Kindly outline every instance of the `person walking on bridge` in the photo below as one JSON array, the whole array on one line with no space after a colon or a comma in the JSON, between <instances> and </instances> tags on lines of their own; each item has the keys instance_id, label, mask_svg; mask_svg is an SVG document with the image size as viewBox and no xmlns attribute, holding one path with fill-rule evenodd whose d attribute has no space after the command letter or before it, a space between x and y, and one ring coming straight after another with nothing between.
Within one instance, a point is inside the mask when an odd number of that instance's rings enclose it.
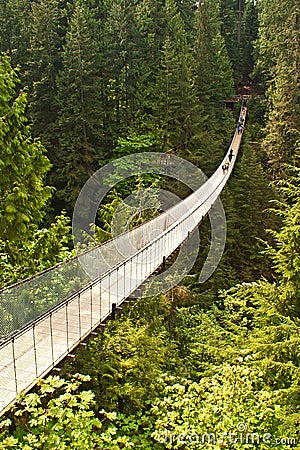
<instances>
[{"instance_id":1,"label":"person walking on bridge","mask_svg":"<svg viewBox=\"0 0 300 450\"><path fill-rule=\"evenodd\" d=\"M228 163L227 165L226 163L222 165L223 174L225 175L225 174L228 169Z\"/></svg>"}]
</instances>

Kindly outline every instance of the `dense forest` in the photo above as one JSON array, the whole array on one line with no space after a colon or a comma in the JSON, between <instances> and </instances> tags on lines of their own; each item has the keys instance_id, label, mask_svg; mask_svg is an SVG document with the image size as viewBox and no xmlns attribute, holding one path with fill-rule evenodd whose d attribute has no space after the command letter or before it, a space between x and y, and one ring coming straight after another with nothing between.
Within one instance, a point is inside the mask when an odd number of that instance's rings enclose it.
<instances>
[{"instance_id":1,"label":"dense forest","mask_svg":"<svg viewBox=\"0 0 300 450\"><path fill-rule=\"evenodd\" d=\"M235 94L249 94L247 119L242 146L233 174L222 195L227 221L227 243L220 265L209 280L202 284L197 281L211 242L209 220L201 225L201 250L193 270L180 285L157 297L134 301L82 348L77 350L75 359L64 363L61 373L40 381L39 387L20 400L3 419L0 425L0 449L15 449L185 449L300 448L300 242L300 7L294 0L65 0L0 0L0 287L10 285L72 256L71 216L76 199L84 183L98 168L120 156L146 151L171 153L191 161L209 175L216 169L228 147L239 111L226 109L223 103ZM123 194L150 182L138 177L110 194L98 217L99 237L110 238L110 220ZM182 185L159 178L160 187L167 186L182 198Z\"/></svg>"}]
</instances>

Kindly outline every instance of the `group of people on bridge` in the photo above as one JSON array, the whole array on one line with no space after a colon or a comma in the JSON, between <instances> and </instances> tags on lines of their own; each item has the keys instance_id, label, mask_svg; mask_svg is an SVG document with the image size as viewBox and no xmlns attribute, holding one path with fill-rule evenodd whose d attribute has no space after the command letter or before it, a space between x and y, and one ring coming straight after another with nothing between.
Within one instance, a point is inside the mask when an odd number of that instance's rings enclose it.
<instances>
[{"instance_id":1,"label":"group of people on bridge","mask_svg":"<svg viewBox=\"0 0 300 450\"><path fill-rule=\"evenodd\" d=\"M232 148L231 147L228 157L228 163L224 163L222 166L223 173L224 175L227 171L234 155L233 152Z\"/></svg>"},{"instance_id":2,"label":"group of people on bridge","mask_svg":"<svg viewBox=\"0 0 300 450\"><path fill-rule=\"evenodd\" d=\"M233 156L233 151L231 147L228 157L228 162L224 163L222 166L223 173L224 175L227 171L234 155ZM243 116L244 115L240 115L239 119L237 123L237 130L238 134L241 134L243 132L245 120ZM245 104L243 100L242 114L244 113L245 109Z\"/></svg>"},{"instance_id":3,"label":"group of people on bridge","mask_svg":"<svg viewBox=\"0 0 300 450\"><path fill-rule=\"evenodd\" d=\"M237 128L238 134L241 134L243 132L244 124L244 118L245 117L241 116L240 117L237 124Z\"/></svg>"}]
</instances>

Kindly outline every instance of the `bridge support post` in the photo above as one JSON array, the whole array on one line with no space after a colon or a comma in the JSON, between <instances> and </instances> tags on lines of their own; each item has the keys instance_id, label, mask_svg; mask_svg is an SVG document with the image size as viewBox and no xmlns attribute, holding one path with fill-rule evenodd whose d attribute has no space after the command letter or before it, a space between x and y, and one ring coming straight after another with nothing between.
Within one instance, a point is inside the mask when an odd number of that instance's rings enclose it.
<instances>
[{"instance_id":1,"label":"bridge support post","mask_svg":"<svg viewBox=\"0 0 300 450\"><path fill-rule=\"evenodd\" d=\"M111 319L114 320L116 319L116 303L112 303Z\"/></svg>"},{"instance_id":2,"label":"bridge support post","mask_svg":"<svg viewBox=\"0 0 300 450\"><path fill-rule=\"evenodd\" d=\"M165 269L166 263L166 257L164 256L163 258L162 265L163 271Z\"/></svg>"}]
</instances>

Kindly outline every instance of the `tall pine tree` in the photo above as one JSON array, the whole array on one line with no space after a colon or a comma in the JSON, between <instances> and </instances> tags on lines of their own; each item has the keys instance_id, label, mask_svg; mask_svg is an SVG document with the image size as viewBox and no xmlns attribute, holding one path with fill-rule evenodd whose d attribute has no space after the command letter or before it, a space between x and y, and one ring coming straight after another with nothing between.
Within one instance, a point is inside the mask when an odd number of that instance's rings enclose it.
<instances>
[{"instance_id":1,"label":"tall pine tree","mask_svg":"<svg viewBox=\"0 0 300 450\"><path fill-rule=\"evenodd\" d=\"M299 7L293 0L285 0L281 3L276 0L267 1L263 0L260 5L260 22L258 46L259 50L258 68L262 71L268 84L267 96L270 104L266 133L266 137L263 143L264 148L268 154L274 178L278 179L282 176L285 162L293 163L295 155L299 155L300 123L300 79L299 75L300 67L300 43L299 39L300 27Z\"/></svg>"},{"instance_id":2,"label":"tall pine tree","mask_svg":"<svg viewBox=\"0 0 300 450\"><path fill-rule=\"evenodd\" d=\"M166 25L166 31L161 53L161 65L157 75L156 86L156 105L154 106L156 125L160 131L164 151L172 151L179 155L186 156L188 152L192 149L192 141L197 123L198 109L193 87L193 78L191 69L193 64L191 50L188 44L183 20L179 12L176 4L174 0L167 0L165 5Z\"/></svg>"},{"instance_id":3,"label":"tall pine tree","mask_svg":"<svg viewBox=\"0 0 300 450\"><path fill-rule=\"evenodd\" d=\"M209 0L199 4L195 21L196 35L194 47L194 55L195 65L194 69L195 77L195 90L197 98L203 109L201 124L197 131L197 137L198 145L197 151L201 163L201 167L205 168L208 173L212 173L223 154L223 146L227 145L230 139L228 132L232 127L232 118L224 108L224 102L233 92L233 77L231 64L227 52L224 39L221 35L220 4Z\"/></svg>"},{"instance_id":4,"label":"tall pine tree","mask_svg":"<svg viewBox=\"0 0 300 450\"><path fill-rule=\"evenodd\" d=\"M85 2L76 0L70 21L62 56L63 66L58 78L58 91L60 139L56 163L57 171L55 175L56 185L61 189L61 193L69 206L75 201L83 184L105 159L101 147L103 133L103 113L102 98L99 83L99 76L96 66L98 48L92 33L93 27L93 18L90 11Z\"/></svg>"},{"instance_id":5,"label":"tall pine tree","mask_svg":"<svg viewBox=\"0 0 300 450\"><path fill-rule=\"evenodd\" d=\"M0 0L0 51L8 53L11 59L11 62L13 66L21 65L23 70L25 69L28 59L28 52L30 36L30 10L31 4L30 0Z\"/></svg>"},{"instance_id":6,"label":"tall pine tree","mask_svg":"<svg viewBox=\"0 0 300 450\"><path fill-rule=\"evenodd\" d=\"M58 109L57 98L57 75L61 65L62 36L63 32L62 27L62 12L60 8L62 6L58 0L42 0L38 3L32 3L31 22L31 33L30 60L28 74L32 84L30 103L30 113L33 123L33 130L36 136L39 136L48 150L51 161L53 158L54 149L57 145L58 138L56 129Z\"/></svg>"},{"instance_id":7,"label":"tall pine tree","mask_svg":"<svg viewBox=\"0 0 300 450\"><path fill-rule=\"evenodd\" d=\"M129 128L133 128L136 114L139 107L137 100L137 84L143 60L141 54L142 46L139 37L136 16L136 7L137 1L121 0L116 0L110 4L105 30L105 79L106 83L105 90L105 100L106 104L105 111L107 128L106 131L111 137L112 146L116 144L118 137L126 135Z\"/></svg>"},{"instance_id":8,"label":"tall pine tree","mask_svg":"<svg viewBox=\"0 0 300 450\"><path fill-rule=\"evenodd\" d=\"M0 62L0 120L0 145L1 153L0 162L1 168L0 195L1 199L0 204L0 232L2 240L9 240L13 245L17 245L31 236L33 228L44 216L44 207L51 194L51 190L43 184L45 176L50 167L50 162L44 154L45 150L40 141L32 138L25 114L27 103L26 94L23 90L16 96L15 92L18 81L17 71L11 69L9 57L1 55Z\"/></svg>"}]
</instances>

